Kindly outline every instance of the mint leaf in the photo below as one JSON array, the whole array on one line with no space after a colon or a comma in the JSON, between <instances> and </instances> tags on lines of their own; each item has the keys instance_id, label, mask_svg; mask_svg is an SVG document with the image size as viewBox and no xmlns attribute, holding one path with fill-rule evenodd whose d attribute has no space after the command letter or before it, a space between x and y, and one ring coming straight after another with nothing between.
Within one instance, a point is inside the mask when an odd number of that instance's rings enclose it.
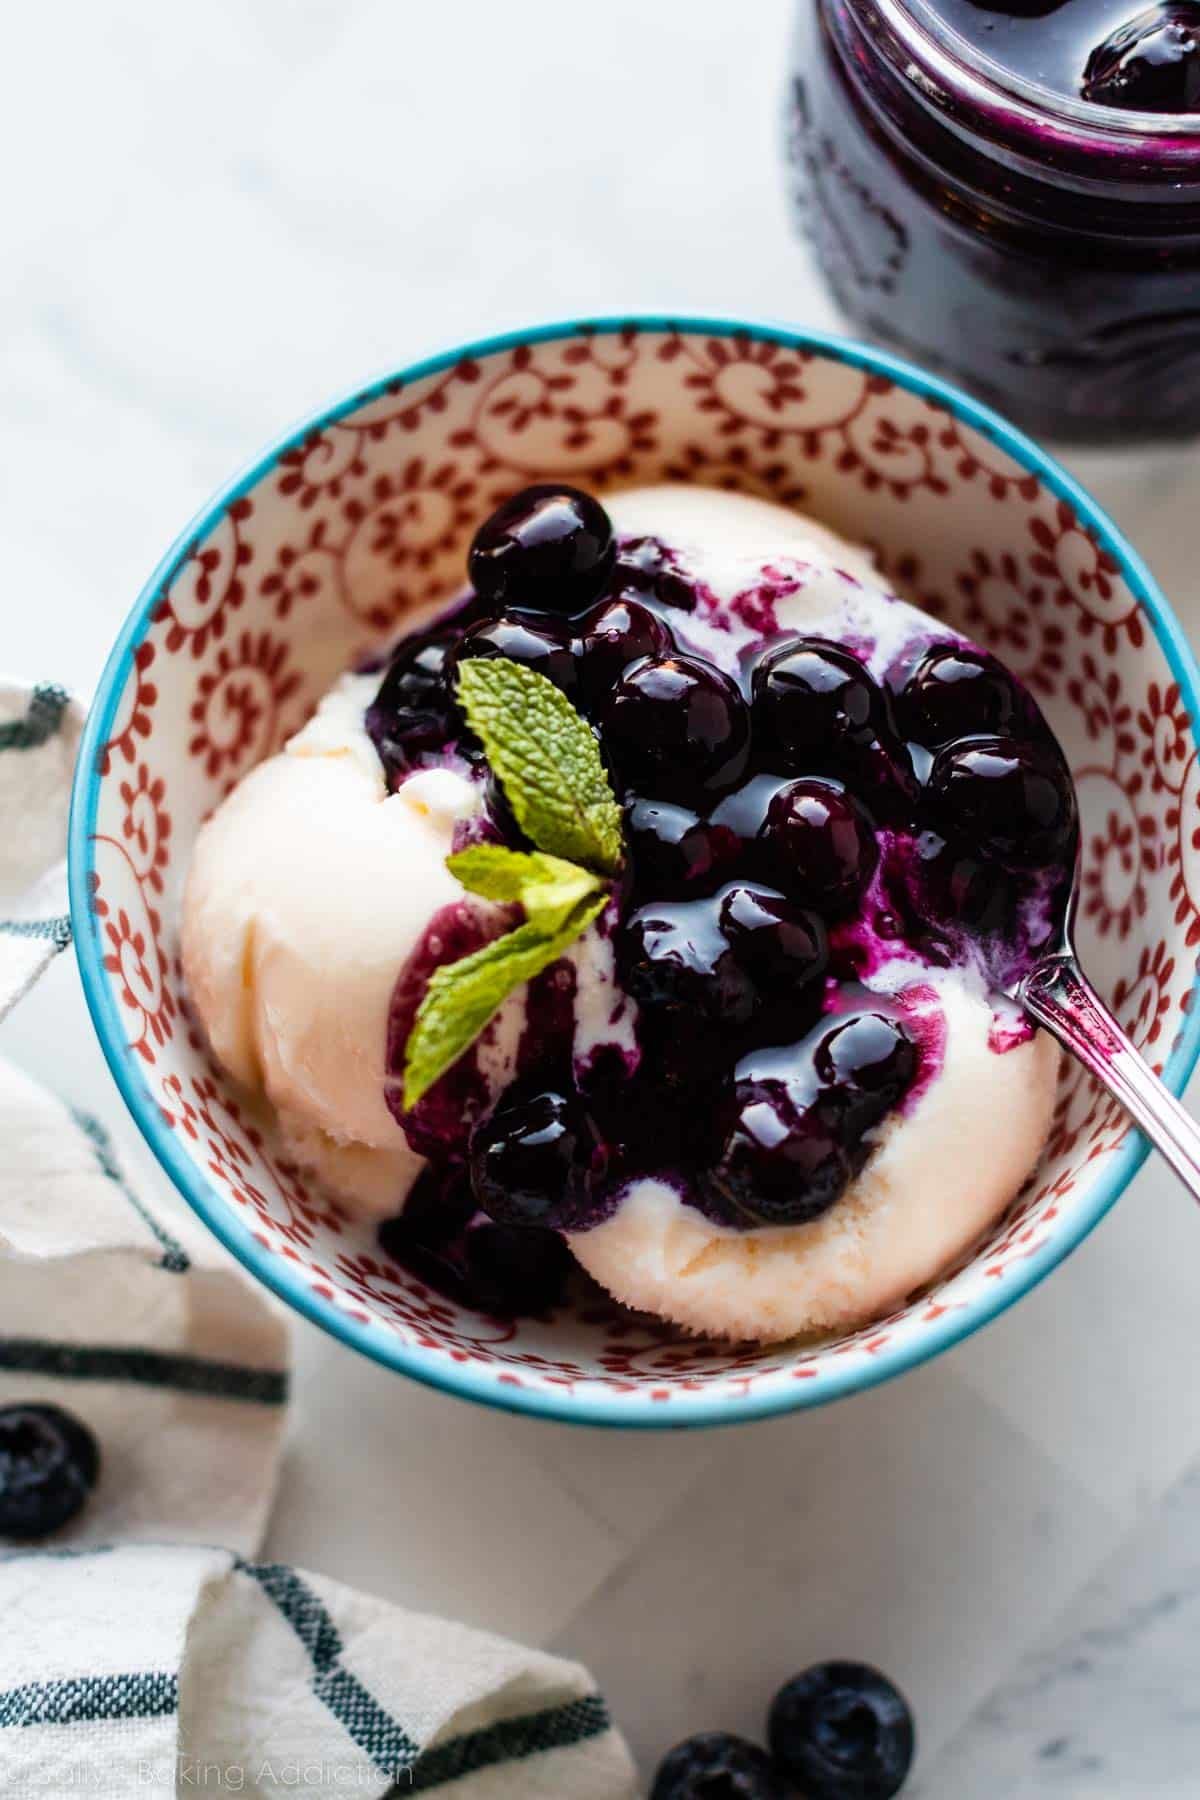
<instances>
[{"instance_id":1,"label":"mint leaf","mask_svg":"<svg viewBox=\"0 0 1200 1800\"><path fill-rule=\"evenodd\" d=\"M601 879L575 864L539 851L521 852L494 844L479 844L447 857L445 865L467 890L499 903L521 903L528 921L549 937L562 928L577 905L601 889Z\"/></svg>"},{"instance_id":2,"label":"mint leaf","mask_svg":"<svg viewBox=\"0 0 1200 1800\"><path fill-rule=\"evenodd\" d=\"M487 758L523 831L540 850L580 864L600 874L614 875L620 863L622 850L621 817L592 729L549 679L506 658L467 659L459 669L457 693L470 726L483 743Z\"/></svg>"},{"instance_id":3,"label":"mint leaf","mask_svg":"<svg viewBox=\"0 0 1200 1800\"><path fill-rule=\"evenodd\" d=\"M556 961L599 915L608 901L607 890L579 902L557 932L546 934L531 921L463 958L434 971L421 1003L406 1045L402 1100L406 1109L414 1107L434 1083L463 1055L511 993Z\"/></svg>"}]
</instances>

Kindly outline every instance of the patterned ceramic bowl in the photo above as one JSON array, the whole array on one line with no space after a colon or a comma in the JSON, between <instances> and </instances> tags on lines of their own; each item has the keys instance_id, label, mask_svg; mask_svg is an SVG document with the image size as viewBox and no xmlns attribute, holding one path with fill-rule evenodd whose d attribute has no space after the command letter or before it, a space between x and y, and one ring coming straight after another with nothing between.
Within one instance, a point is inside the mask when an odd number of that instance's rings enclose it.
<instances>
[{"instance_id":1,"label":"patterned ceramic bowl","mask_svg":"<svg viewBox=\"0 0 1200 1800\"><path fill-rule=\"evenodd\" d=\"M1035 1179L975 1253L896 1313L851 1336L809 1347L735 1348L687 1340L590 1296L550 1322L505 1324L454 1306L387 1261L374 1241L310 1188L254 1124L189 1022L179 967L177 915L181 882L200 820L255 762L279 746L342 667L461 583L467 540L498 499L533 479L559 476L597 488L665 479L748 490L811 511L844 534L871 542L893 584L995 648L1037 692L1071 756L1086 826L1081 944L1089 969L1140 1046L1178 1092L1200 1048L1200 1014L1190 1009L1200 928L1200 764L1191 725L1198 701L1196 664L1162 595L1114 526L1051 459L988 411L891 356L816 336L742 323L650 318L537 328L435 357L337 403L281 441L216 496L165 557L132 610L101 679L79 763L71 833L72 903L85 990L107 1059L142 1132L185 1197L248 1269L309 1318L377 1360L447 1391L529 1413L611 1425L690 1425L740 1421L838 1397L904 1371L964 1337L1027 1291L1072 1249L1121 1194L1146 1152L1124 1117L1071 1067L1065 1071L1051 1140Z\"/></svg>"}]
</instances>

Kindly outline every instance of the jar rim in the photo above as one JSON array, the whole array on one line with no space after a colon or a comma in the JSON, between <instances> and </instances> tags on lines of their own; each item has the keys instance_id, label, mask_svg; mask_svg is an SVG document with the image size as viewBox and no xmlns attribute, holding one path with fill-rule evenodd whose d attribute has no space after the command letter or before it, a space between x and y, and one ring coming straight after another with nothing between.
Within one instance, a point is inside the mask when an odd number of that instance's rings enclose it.
<instances>
[{"instance_id":1,"label":"jar rim","mask_svg":"<svg viewBox=\"0 0 1200 1800\"><path fill-rule=\"evenodd\" d=\"M871 0L881 19L924 75L969 102L973 110L1010 128L1044 131L1049 123L1058 135L1078 145L1145 152L1152 146L1160 153L1169 144L1185 155L1200 151L1200 114L1169 114L1104 106L1097 102L1065 95L1016 73L978 49L938 15L932 0Z\"/></svg>"}]
</instances>

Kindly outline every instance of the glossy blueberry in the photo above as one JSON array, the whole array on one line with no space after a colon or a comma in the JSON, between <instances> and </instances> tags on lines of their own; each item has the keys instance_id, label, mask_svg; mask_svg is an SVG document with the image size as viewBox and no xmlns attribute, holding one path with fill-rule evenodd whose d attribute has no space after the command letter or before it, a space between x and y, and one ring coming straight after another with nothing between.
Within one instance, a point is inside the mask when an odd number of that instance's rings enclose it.
<instances>
[{"instance_id":1,"label":"glossy blueberry","mask_svg":"<svg viewBox=\"0 0 1200 1800\"><path fill-rule=\"evenodd\" d=\"M526 488L500 505L477 532L468 556L468 575L477 594L499 606L515 605L546 612L570 615L580 612L603 590L613 566L615 545L610 518L603 507L593 496L572 487L541 484Z\"/></svg>"},{"instance_id":2,"label":"glossy blueberry","mask_svg":"<svg viewBox=\"0 0 1200 1800\"><path fill-rule=\"evenodd\" d=\"M757 999L754 983L733 953L721 929L716 900L652 902L635 911L622 928L617 948L625 988L645 1006L686 1010L712 1022L739 1025L751 1018Z\"/></svg>"},{"instance_id":3,"label":"glossy blueberry","mask_svg":"<svg viewBox=\"0 0 1200 1800\"><path fill-rule=\"evenodd\" d=\"M1009 735L1027 708L1010 674L993 658L971 646L941 643L927 651L903 679L894 700L897 724L905 735L932 749L967 734Z\"/></svg>"},{"instance_id":4,"label":"glossy blueberry","mask_svg":"<svg viewBox=\"0 0 1200 1800\"><path fill-rule=\"evenodd\" d=\"M474 658L503 657L532 669L550 680L569 697L573 697L577 688L578 668L569 634L558 622L547 616L511 610L502 615L479 621L465 633L447 659L447 679L453 689L461 662Z\"/></svg>"},{"instance_id":5,"label":"glossy blueberry","mask_svg":"<svg viewBox=\"0 0 1200 1800\"><path fill-rule=\"evenodd\" d=\"M739 1065L739 1076L734 1085L730 1125L717 1158L702 1178L707 1198L729 1225L776 1226L806 1223L824 1214L836 1203L852 1175L851 1161L842 1142L839 1115L811 1092L797 1093L785 1072L770 1073L763 1079ZM805 1052L797 1045L787 1053L798 1060Z\"/></svg>"},{"instance_id":6,"label":"glossy blueberry","mask_svg":"<svg viewBox=\"0 0 1200 1800\"><path fill-rule=\"evenodd\" d=\"M619 592L627 590L656 601L660 604L688 612L694 609L696 598L694 586L675 568L670 554L660 541L651 536L626 541L619 548L613 578L613 587Z\"/></svg>"},{"instance_id":7,"label":"glossy blueberry","mask_svg":"<svg viewBox=\"0 0 1200 1800\"><path fill-rule=\"evenodd\" d=\"M491 1114L474 1129L470 1145L471 1185L479 1207L498 1223L520 1227L567 1228L587 1216L596 1183L604 1176L606 1150L592 1121L577 1098L530 1082L516 1082L505 1091Z\"/></svg>"},{"instance_id":8,"label":"glossy blueberry","mask_svg":"<svg viewBox=\"0 0 1200 1800\"><path fill-rule=\"evenodd\" d=\"M773 1756L807 1800L892 1800L904 1784L914 1758L915 1734L910 1708L895 1686L874 1668L855 1662L832 1661L813 1666L787 1683L774 1698L768 1718L768 1737Z\"/></svg>"},{"instance_id":9,"label":"glossy blueberry","mask_svg":"<svg viewBox=\"0 0 1200 1800\"><path fill-rule=\"evenodd\" d=\"M649 1800L792 1800L792 1790L764 1750L747 1740L724 1732L707 1732L685 1740L670 1751L659 1766Z\"/></svg>"},{"instance_id":10,"label":"glossy blueberry","mask_svg":"<svg viewBox=\"0 0 1200 1800\"><path fill-rule=\"evenodd\" d=\"M916 1073L917 1058L914 1046L896 1021L876 1013L861 1012L833 1025L814 1048L813 1065L818 1079L825 1087L846 1092L853 1090L871 1096L884 1094L891 1100L901 1095Z\"/></svg>"},{"instance_id":11,"label":"glossy blueberry","mask_svg":"<svg viewBox=\"0 0 1200 1800\"><path fill-rule=\"evenodd\" d=\"M846 650L819 638L798 637L768 655L756 671L754 681L755 724L767 742L806 769L812 769L814 756L835 761L870 742L879 727L881 709L879 691L864 665Z\"/></svg>"},{"instance_id":12,"label":"glossy blueberry","mask_svg":"<svg viewBox=\"0 0 1200 1800\"><path fill-rule=\"evenodd\" d=\"M689 808L665 800L634 799L625 806L626 841L632 862L637 893L667 896L713 885L736 863L742 847L740 838L729 828L704 820Z\"/></svg>"},{"instance_id":13,"label":"glossy blueberry","mask_svg":"<svg viewBox=\"0 0 1200 1800\"><path fill-rule=\"evenodd\" d=\"M573 1261L569 1249L557 1231L481 1222L472 1225L464 1237L465 1279L472 1301L480 1310L503 1316L541 1315L562 1302Z\"/></svg>"},{"instance_id":14,"label":"glossy blueberry","mask_svg":"<svg viewBox=\"0 0 1200 1800\"><path fill-rule=\"evenodd\" d=\"M1082 91L1084 99L1110 107L1173 114L1200 112L1200 6L1193 0L1162 0L1121 25L1090 55L1085 67Z\"/></svg>"},{"instance_id":15,"label":"glossy blueberry","mask_svg":"<svg viewBox=\"0 0 1200 1800\"><path fill-rule=\"evenodd\" d=\"M81 1511L97 1481L100 1463L97 1443L89 1427L66 1411L49 1403L0 1407L0 1536L23 1541L47 1536L64 1526Z\"/></svg>"},{"instance_id":16,"label":"glossy blueberry","mask_svg":"<svg viewBox=\"0 0 1200 1800\"><path fill-rule=\"evenodd\" d=\"M811 776L785 784L772 798L758 837L772 875L780 887L821 911L834 914L851 909L870 881L879 858L874 826L858 802L837 784Z\"/></svg>"},{"instance_id":17,"label":"glossy blueberry","mask_svg":"<svg viewBox=\"0 0 1200 1800\"><path fill-rule=\"evenodd\" d=\"M744 768L751 739L748 707L732 680L710 663L682 654L644 659L624 671L602 713L602 738L629 786L656 797L686 798L734 783Z\"/></svg>"},{"instance_id":18,"label":"glossy blueberry","mask_svg":"<svg viewBox=\"0 0 1200 1800\"><path fill-rule=\"evenodd\" d=\"M1010 874L953 844L944 844L922 865L923 887L918 893L919 916L929 920L939 919L981 938L1002 934L1013 935L1018 928L1019 892Z\"/></svg>"},{"instance_id":19,"label":"glossy blueberry","mask_svg":"<svg viewBox=\"0 0 1200 1800\"><path fill-rule=\"evenodd\" d=\"M382 761L389 780L410 769L423 752L438 751L459 732L446 673L447 656L456 634L444 632L417 636L402 642L389 664L373 701L366 710L364 726Z\"/></svg>"},{"instance_id":20,"label":"glossy blueberry","mask_svg":"<svg viewBox=\"0 0 1200 1800\"><path fill-rule=\"evenodd\" d=\"M828 940L820 918L772 889L742 883L726 887L719 897L719 924L738 962L750 972L761 990L789 992L820 979L828 963Z\"/></svg>"},{"instance_id":21,"label":"glossy blueberry","mask_svg":"<svg viewBox=\"0 0 1200 1800\"><path fill-rule=\"evenodd\" d=\"M636 599L621 595L598 602L577 624L582 661L580 680L582 692L589 703L594 705L605 699L625 669L632 663L646 657L660 657L674 648L670 630L661 617Z\"/></svg>"},{"instance_id":22,"label":"glossy blueberry","mask_svg":"<svg viewBox=\"0 0 1200 1800\"><path fill-rule=\"evenodd\" d=\"M870 1152L864 1136L903 1096L918 1071L917 1050L898 1023L874 1014L852 1014L818 1027L800 1043L750 1052L737 1064L727 1130L720 1155L704 1179L705 1194L730 1224L799 1225L822 1215L835 1204Z\"/></svg>"},{"instance_id":23,"label":"glossy blueberry","mask_svg":"<svg viewBox=\"0 0 1200 1800\"><path fill-rule=\"evenodd\" d=\"M1037 867L1064 858L1074 841L1077 818L1071 778L1057 750L1050 746L1036 746L1000 737L972 737L947 746L934 760L927 791L945 830L965 848L990 859L1020 867Z\"/></svg>"}]
</instances>

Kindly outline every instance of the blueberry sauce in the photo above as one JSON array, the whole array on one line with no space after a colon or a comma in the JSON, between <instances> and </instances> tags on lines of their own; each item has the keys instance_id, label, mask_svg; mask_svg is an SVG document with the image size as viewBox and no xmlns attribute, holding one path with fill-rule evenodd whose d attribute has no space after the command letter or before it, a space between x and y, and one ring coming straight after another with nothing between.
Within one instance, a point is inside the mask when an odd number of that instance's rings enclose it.
<instances>
[{"instance_id":1,"label":"blueberry sauce","mask_svg":"<svg viewBox=\"0 0 1200 1800\"><path fill-rule=\"evenodd\" d=\"M1193 0L1092 0L937 0L936 11L977 51L1024 78L1061 95L1121 108L1182 114L1200 110L1200 6Z\"/></svg>"},{"instance_id":2,"label":"blueberry sauce","mask_svg":"<svg viewBox=\"0 0 1200 1800\"><path fill-rule=\"evenodd\" d=\"M789 142L798 224L811 243L835 297L854 328L962 381L1031 433L1094 443L1194 438L1200 386L1200 0L797 0Z\"/></svg>"},{"instance_id":3,"label":"blueberry sauce","mask_svg":"<svg viewBox=\"0 0 1200 1800\"><path fill-rule=\"evenodd\" d=\"M941 1066L946 1026L928 971L969 963L985 983L1002 987L1048 938L1066 900L1077 828L1073 788L1063 756L1031 697L998 662L909 609L836 577L836 637L781 627L785 599L828 571L766 570L754 590L723 604L654 539L615 540L600 504L572 490L517 494L479 533L470 566L484 593L394 652L365 720L391 787L456 753L485 789L479 833L517 847L523 843L493 777L469 746L454 696L454 671L465 656L503 654L527 662L558 684L594 727L624 813L626 864L599 927L505 1007L469 1052L407 1112L400 1079L407 1036L431 972L506 930L515 916L458 902L437 914L396 984L388 1033L389 1106L428 1166L400 1219L383 1228L383 1247L441 1289L488 1311L543 1311L562 1289L561 1232L586 1230L608 1217L632 1181L656 1175L712 1220L737 1230L806 1223L829 1211L864 1166L880 1125L919 1098ZM1024 1041L1019 1022L1005 1015L993 1040L998 1051Z\"/></svg>"}]
</instances>

